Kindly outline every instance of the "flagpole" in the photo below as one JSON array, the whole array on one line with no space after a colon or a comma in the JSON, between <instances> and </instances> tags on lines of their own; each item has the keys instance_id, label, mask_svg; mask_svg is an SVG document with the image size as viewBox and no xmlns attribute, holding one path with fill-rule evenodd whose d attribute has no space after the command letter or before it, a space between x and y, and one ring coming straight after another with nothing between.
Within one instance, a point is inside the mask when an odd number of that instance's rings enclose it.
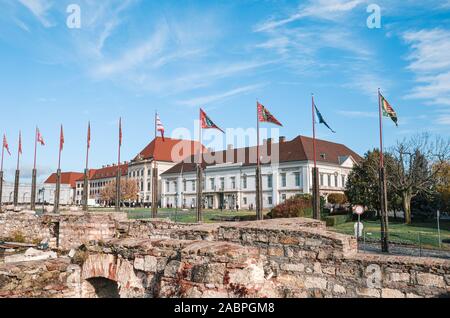
<instances>
[{"instance_id":1,"label":"flagpole","mask_svg":"<svg viewBox=\"0 0 450 318\"><path fill-rule=\"evenodd\" d=\"M36 179L37 173L36 169L37 155L37 146L38 132L38 128L36 125L35 138L34 158L34 166L33 164L32 178L31 194L30 203L30 208L32 211L35 210L35 206L36 186Z\"/></svg>"},{"instance_id":2,"label":"flagpole","mask_svg":"<svg viewBox=\"0 0 450 318\"><path fill-rule=\"evenodd\" d=\"M1 157L0 182L0 212L2 212L2 207L3 185L3 171L4 155L4 151L5 147L4 142L6 138L5 134L2 143L2 153Z\"/></svg>"},{"instance_id":3,"label":"flagpole","mask_svg":"<svg viewBox=\"0 0 450 318\"><path fill-rule=\"evenodd\" d=\"M256 116L257 122L257 166L255 179L256 191L256 208L257 220L263 220L263 216L261 204L261 183L260 150L260 132L259 107L259 101L257 100L256 114L258 115Z\"/></svg>"},{"instance_id":4,"label":"flagpole","mask_svg":"<svg viewBox=\"0 0 450 318\"><path fill-rule=\"evenodd\" d=\"M83 187L83 211L87 212L88 210L88 201L89 195L88 191L89 191L88 187L89 169L89 160L90 140L90 122L89 120L88 125L86 151L86 164L84 176Z\"/></svg>"},{"instance_id":5,"label":"flagpole","mask_svg":"<svg viewBox=\"0 0 450 318\"><path fill-rule=\"evenodd\" d=\"M317 167L317 152L316 139L315 116L315 107L314 94L312 94L312 116L313 138L313 154L314 166L312 175L313 181L312 179L313 193L313 215L314 219L320 220L321 216L320 205L320 190L319 175L319 171Z\"/></svg>"},{"instance_id":6,"label":"flagpole","mask_svg":"<svg viewBox=\"0 0 450 318\"><path fill-rule=\"evenodd\" d=\"M199 111L199 162L197 172L197 188L198 186L197 193L197 223L201 223L202 221L202 206L203 202L202 185L203 178L202 167L203 162L202 145L202 119L201 108Z\"/></svg>"},{"instance_id":7,"label":"flagpole","mask_svg":"<svg viewBox=\"0 0 450 318\"><path fill-rule=\"evenodd\" d=\"M60 145L59 149L58 166L57 175L55 196L54 209L54 213L58 213L59 211L60 197L61 175L61 156L63 145L63 127L61 123L60 134Z\"/></svg>"},{"instance_id":8,"label":"flagpole","mask_svg":"<svg viewBox=\"0 0 450 318\"><path fill-rule=\"evenodd\" d=\"M120 169L121 153L122 133L121 119L121 117L119 120L119 136L118 155L118 166L116 182L116 208L115 206L116 211L120 211L120 207L121 185L121 171Z\"/></svg>"},{"instance_id":9,"label":"flagpole","mask_svg":"<svg viewBox=\"0 0 450 318\"><path fill-rule=\"evenodd\" d=\"M383 133L382 114L381 95L380 88L378 88L379 117L380 137L380 194L381 216L381 242L382 252L388 253L389 251L388 223L387 206L387 187L385 175L384 159L383 144Z\"/></svg>"},{"instance_id":10,"label":"flagpole","mask_svg":"<svg viewBox=\"0 0 450 318\"><path fill-rule=\"evenodd\" d=\"M153 161L152 180L152 216L153 218L157 218L158 208L157 206L158 202L158 173L156 160L154 155ZM157 110L155 110L154 125L154 133L155 139L154 138L155 146L154 152L156 152L157 134L157 119L158 115Z\"/></svg>"},{"instance_id":11,"label":"flagpole","mask_svg":"<svg viewBox=\"0 0 450 318\"><path fill-rule=\"evenodd\" d=\"M20 165L20 155L22 146L21 145L21 131L19 131L19 144L18 148L17 165L15 177L14 192L14 198L13 202L14 207L17 207L18 203L19 189L20 169L19 171Z\"/></svg>"}]
</instances>

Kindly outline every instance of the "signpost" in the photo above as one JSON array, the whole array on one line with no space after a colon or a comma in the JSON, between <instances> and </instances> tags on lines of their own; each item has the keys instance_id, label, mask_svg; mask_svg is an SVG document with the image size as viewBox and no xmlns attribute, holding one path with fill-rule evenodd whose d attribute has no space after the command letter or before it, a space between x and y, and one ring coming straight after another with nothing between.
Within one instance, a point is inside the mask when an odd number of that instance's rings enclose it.
<instances>
[{"instance_id":1,"label":"signpost","mask_svg":"<svg viewBox=\"0 0 450 318\"><path fill-rule=\"evenodd\" d=\"M356 225L355 225L357 241L358 247L359 245L359 237L361 236L360 234L363 229L363 225L361 223L361 216L364 212L364 207L360 205L358 205L353 208L354 212L354 213L358 215L358 221Z\"/></svg>"},{"instance_id":2,"label":"signpost","mask_svg":"<svg viewBox=\"0 0 450 318\"><path fill-rule=\"evenodd\" d=\"M437 226L438 232L439 248L443 247L442 246L441 236L440 227L440 212L441 211L437 210Z\"/></svg>"}]
</instances>

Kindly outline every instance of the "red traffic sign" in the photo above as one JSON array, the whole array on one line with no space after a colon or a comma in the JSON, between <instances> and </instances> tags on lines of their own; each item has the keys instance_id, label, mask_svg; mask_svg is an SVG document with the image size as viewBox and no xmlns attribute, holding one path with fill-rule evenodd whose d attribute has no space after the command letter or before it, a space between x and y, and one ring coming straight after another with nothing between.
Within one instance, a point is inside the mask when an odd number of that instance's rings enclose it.
<instances>
[{"instance_id":1,"label":"red traffic sign","mask_svg":"<svg viewBox=\"0 0 450 318\"><path fill-rule=\"evenodd\" d=\"M355 214L360 215L362 215L364 212L364 207L360 205L358 205L353 208Z\"/></svg>"}]
</instances>

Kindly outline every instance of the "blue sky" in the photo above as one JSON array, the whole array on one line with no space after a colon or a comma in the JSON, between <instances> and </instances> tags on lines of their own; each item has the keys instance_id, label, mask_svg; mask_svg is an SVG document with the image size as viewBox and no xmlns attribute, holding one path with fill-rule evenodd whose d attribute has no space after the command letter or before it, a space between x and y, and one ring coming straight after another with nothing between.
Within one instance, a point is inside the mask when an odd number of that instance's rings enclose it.
<instances>
[{"instance_id":1,"label":"blue sky","mask_svg":"<svg viewBox=\"0 0 450 318\"><path fill-rule=\"evenodd\" d=\"M153 114L157 108L169 136L176 128L185 127L193 132L199 106L203 107L217 124L225 128L255 126L255 103L257 98L285 125L279 133L290 138L300 134L311 136L311 92L315 93L317 106L337 134L333 134L323 126L318 127L318 137L345 144L361 154L378 145L377 88L381 87L384 94L399 114L399 127L385 119L385 142L387 146L415 133L425 131L449 137L450 130L450 1L332 0L304 1L263 0L221 1L152 1L136 0L120 1L2 0L0 6L0 81L1 133L6 132L14 155L5 161L5 171L14 171L18 130L22 128L24 149L22 169L25 177L29 176L33 158L34 127L38 124L48 145L39 149L39 167L42 174L53 171L57 163L59 124L64 123L66 141L62 164L64 170L82 170L84 165L85 140L87 121L92 123L91 166L96 167L116 161L117 120L122 115L124 130L123 158L130 159L153 138ZM366 10L371 2L381 6L381 29L369 29L365 23L369 15ZM81 9L81 29L68 29L66 8L71 4L78 4Z\"/></svg>"}]
</instances>

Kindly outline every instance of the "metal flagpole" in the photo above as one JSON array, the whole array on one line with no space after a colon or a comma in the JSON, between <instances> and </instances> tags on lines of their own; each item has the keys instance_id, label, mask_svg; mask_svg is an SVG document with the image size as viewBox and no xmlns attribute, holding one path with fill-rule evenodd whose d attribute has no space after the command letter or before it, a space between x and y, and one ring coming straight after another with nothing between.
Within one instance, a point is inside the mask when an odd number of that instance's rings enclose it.
<instances>
[{"instance_id":1,"label":"metal flagpole","mask_svg":"<svg viewBox=\"0 0 450 318\"><path fill-rule=\"evenodd\" d=\"M2 142L2 149L0 173L0 213L2 210L2 206L3 184L3 171L4 155L4 151L5 147L4 142L5 138L6 138L4 134L4 139Z\"/></svg>"},{"instance_id":2,"label":"metal flagpole","mask_svg":"<svg viewBox=\"0 0 450 318\"><path fill-rule=\"evenodd\" d=\"M58 213L59 212L60 198L61 175L61 156L63 145L63 127L61 124L60 139L59 155L58 164L56 186L55 196L54 209L54 213Z\"/></svg>"},{"instance_id":3,"label":"metal flagpole","mask_svg":"<svg viewBox=\"0 0 450 318\"><path fill-rule=\"evenodd\" d=\"M155 154L153 160L152 181L152 218L157 218L158 210L158 170L156 161L155 156ZM155 112L155 116L154 120L155 128L154 134L155 132L155 146L154 153L156 152L157 134L157 117L158 115L156 109Z\"/></svg>"},{"instance_id":4,"label":"metal flagpole","mask_svg":"<svg viewBox=\"0 0 450 318\"><path fill-rule=\"evenodd\" d=\"M202 185L203 179L202 162L203 164L202 143L202 120L201 109L199 112L199 162L197 166L197 208L196 219L197 223L201 223L203 219L202 219L203 191Z\"/></svg>"},{"instance_id":5,"label":"metal flagpole","mask_svg":"<svg viewBox=\"0 0 450 318\"><path fill-rule=\"evenodd\" d=\"M37 162L37 152L38 132L38 127L36 127L35 138L34 160L34 162L32 174L32 182L31 191L30 208L32 211L35 210L36 192L36 182L37 172L36 168Z\"/></svg>"},{"instance_id":6,"label":"metal flagpole","mask_svg":"<svg viewBox=\"0 0 450 318\"><path fill-rule=\"evenodd\" d=\"M317 167L317 153L316 140L315 117L315 109L314 94L312 94L312 114L313 136L313 152L314 166L312 175L313 181L312 179L313 191L313 215L314 219L320 220L321 216L320 205L320 191L319 174L319 170Z\"/></svg>"},{"instance_id":7,"label":"metal flagpole","mask_svg":"<svg viewBox=\"0 0 450 318\"><path fill-rule=\"evenodd\" d=\"M378 89L379 116L380 140L380 194L381 216L381 242L382 252L389 253L388 230L387 202L386 182L385 175L384 159L383 146L383 134L382 115L381 96L380 89Z\"/></svg>"},{"instance_id":8,"label":"metal flagpole","mask_svg":"<svg viewBox=\"0 0 450 318\"><path fill-rule=\"evenodd\" d=\"M257 165L255 178L256 194L256 212L257 220L263 220L264 218L262 209L263 209L262 205L261 194L261 176L260 155L260 129L259 108L259 102L257 99L257 105L256 109L257 117L256 115L257 123Z\"/></svg>"},{"instance_id":9,"label":"metal flagpole","mask_svg":"<svg viewBox=\"0 0 450 318\"><path fill-rule=\"evenodd\" d=\"M19 130L19 145L18 149L17 166L15 175L14 192L13 204L16 208L18 205L19 187L20 177L20 169L19 171L20 166L20 162L21 146L21 133Z\"/></svg>"},{"instance_id":10,"label":"metal flagpole","mask_svg":"<svg viewBox=\"0 0 450 318\"><path fill-rule=\"evenodd\" d=\"M83 189L83 211L87 212L88 211L89 185L88 187L89 169L89 160L90 140L90 121L88 124L87 140L86 151L86 165L84 174Z\"/></svg>"},{"instance_id":11,"label":"metal flagpole","mask_svg":"<svg viewBox=\"0 0 450 318\"><path fill-rule=\"evenodd\" d=\"M121 117L119 120L119 136L118 157L118 164L116 182L116 196L115 209L117 212L120 211L121 207L120 208L121 200L121 168L120 170L121 154L122 134Z\"/></svg>"}]
</instances>

